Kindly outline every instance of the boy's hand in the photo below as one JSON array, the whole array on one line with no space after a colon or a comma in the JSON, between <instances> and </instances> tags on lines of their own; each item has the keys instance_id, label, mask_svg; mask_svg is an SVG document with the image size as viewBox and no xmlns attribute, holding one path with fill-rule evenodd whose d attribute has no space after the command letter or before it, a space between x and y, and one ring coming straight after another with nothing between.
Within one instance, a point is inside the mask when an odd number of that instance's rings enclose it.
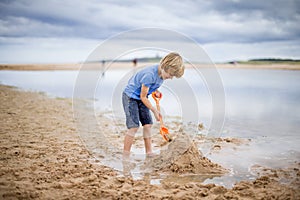
<instances>
[{"instance_id":1,"label":"boy's hand","mask_svg":"<svg viewBox=\"0 0 300 200\"><path fill-rule=\"evenodd\" d=\"M162 93L160 91L156 90L155 93L155 97L158 98L162 98Z\"/></svg>"}]
</instances>

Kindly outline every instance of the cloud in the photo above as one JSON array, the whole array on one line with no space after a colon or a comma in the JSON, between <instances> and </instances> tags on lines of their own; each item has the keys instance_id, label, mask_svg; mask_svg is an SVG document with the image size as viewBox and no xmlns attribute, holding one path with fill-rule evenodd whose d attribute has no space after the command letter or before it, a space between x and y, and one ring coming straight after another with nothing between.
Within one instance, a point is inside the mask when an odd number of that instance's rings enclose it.
<instances>
[{"instance_id":1,"label":"cloud","mask_svg":"<svg viewBox=\"0 0 300 200\"><path fill-rule=\"evenodd\" d=\"M216 62L232 61L237 60L245 60L259 58L284 58L299 59L300 46L300 42L288 41L273 41L271 42L245 43L232 43L228 42L218 43L211 43L203 45L203 47L212 60Z\"/></svg>"},{"instance_id":2,"label":"cloud","mask_svg":"<svg viewBox=\"0 0 300 200\"><path fill-rule=\"evenodd\" d=\"M216 3L211 5L211 9L224 19L229 22L229 30L232 30L232 28L238 28L238 36L247 42L253 42L262 41L299 39L300 31L298 24L300 17L300 3L294 0L290 0L286 1L275 0L271 3L268 1L261 2L263 1L253 0L255 1L224 1ZM237 26L230 26L230 25L234 24Z\"/></svg>"},{"instance_id":3,"label":"cloud","mask_svg":"<svg viewBox=\"0 0 300 200\"><path fill-rule=\"evenodd\" d=\"M151 3L127 1L118 2L104 1L81 1L77 0L57 1L40 1L33 0L29 1L13 1L9 3L1 3L1 26L6 28L0 32L2 36L8 34L22 36L35 35L43 37L50 36L64 36L95 38L105 38L112 34L131 29L143 27L156 27L173 29L187 34L204 43L208 42L223 41L252 42L258 40L279 40L288 38L293 39L299 36L300 30L297 25L300 19L299 4L297 1L274 1L273 3L257 1L224 1L220 2L214 1L183 1L179 2L169 1L151 1Z\"/></svg>"},{"instance_id":4,"label":"cloud","mask_svg":"<svg viewBox=\"0 0 300 200\"><path fill-rule=\"evenodd\" d=\"M32 42L41 41L47 43L47 38L53 42L62 42L70 38L74 42L78 39L78 43L83 45L82 41L102 41L120 32L143 27L155 27L177 31L191 37L202 45L213 47L228 44L244 45L250 48L259 48L260 44L265 47L274 43L282 44L299 44L300 38L300 28L298 24L300 20L300 3L296 0L275 0L271 2L267 1L252 0L242 1L236 0L214 1L207 1L203 0L195 1L188 0L184 1L173 1L169 0L163 1L156 0L148 1L140 1L126 0L122 1L72 0L61 1L57 0L40 1L36 0L20 0L16 1L0 1L0 48L6 48L15 39L18 43L20 38L28 38ZM172 39L153 35L152 39L168 40ZM132 39L142 39L143 35L132 36ZM282 46L287 56L289 50ZM4 59L2 54L0 61ZM250 45L254 43L258 45Z\"/></svg>"},{"instance_id":5,"label":"cloud","mask_svg":"<svg viewBox=\"0 0 300 200\"><path fill-rule=\"evenodd\" d=\"M24 38L20 37L16 38L6 38L0 37L0 62L3 63L71 63L85 61L89 54L100 42L96 40L87 39L81 38L37 38L33 37L33 38L28 37Z\"/></svg>"}]
</instances>

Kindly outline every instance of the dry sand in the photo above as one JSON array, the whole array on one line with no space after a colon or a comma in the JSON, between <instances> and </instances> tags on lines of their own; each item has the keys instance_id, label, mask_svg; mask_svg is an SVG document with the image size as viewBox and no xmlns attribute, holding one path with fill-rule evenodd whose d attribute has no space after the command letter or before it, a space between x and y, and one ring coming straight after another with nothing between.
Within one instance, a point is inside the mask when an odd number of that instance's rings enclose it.
<instances>
[{"instance_id":1,"label":"dry sand","mask_svg":"<svg viewBox=\"0 0 300 200\"><path fill-rule=\"evenodd\" d=\"M0 199L300 199L300 192L299 188L300 180L299 162L287 169L266 169L259 166L255 168L261 177L253 181L243 181L238 183L231 189L226 188L212 184L204 184L192 181L180 184L175 182L164 180L158 185L151 185L148 179L136 180L121 175L116 171L97 163L90 163L91 156L82 144L78 135L72 112L72 103L70 99L57 99L49 98L43 94L21 91L11 87L0 85L1 106L0 145L1 150L0 163ZM174 156L169 165L160 165L157 171L163 170L167 173L180 175L186 172L191 173L196 173L202 170L209 170L226 173L225 169L203 157L195 148L195 146L191 146L182 155ZM234 138L218 142L235 143ZM159 160L157 156L155 161L149 161L157 166ZM169 145L167 155L175 148ZM105 131L108 127L104 126L100 128ZM206 166L202 166L203 163L211 163ZM169 156L164 156L162 151L163 159Z\"/></svg>"}]
</instances>

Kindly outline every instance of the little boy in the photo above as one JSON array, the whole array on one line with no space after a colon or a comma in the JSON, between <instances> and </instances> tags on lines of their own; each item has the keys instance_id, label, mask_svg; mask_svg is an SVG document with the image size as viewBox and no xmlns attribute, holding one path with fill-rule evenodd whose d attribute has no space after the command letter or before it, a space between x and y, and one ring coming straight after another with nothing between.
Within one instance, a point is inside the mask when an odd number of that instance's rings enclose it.
<instances>
[{"instance_id":1,"label":"little boy","mask_svg":"<svg viewBox=\"0 0 300 200\"><path fill-rule=\"evenodd\" d=\"M143 133L146 155L151 157L153 154L152 150L151 133L151 128L153 123L151 115L150 110L152 111L157 121L159 121L161 115L155 107L151 103L148 99L148 95L152 93L152 92L156 92L156 96L160 97L160 93L157 89L162 85L163 81L167 79L172 79L175 75L175 77L179 78L183 75L185 67L184 68L182 57L177 53L172 52L168 54L161 60L159 64L147 67L139 71L129 79L128 83L123 92L122 99L123 107L125 112L126 118L126 125L128 129L124 139L123 157L129 157L131 148L134 138L135 134L138 130L139 126L139 122L141 122L143 129Z\"/></svg>"}]
</instances>

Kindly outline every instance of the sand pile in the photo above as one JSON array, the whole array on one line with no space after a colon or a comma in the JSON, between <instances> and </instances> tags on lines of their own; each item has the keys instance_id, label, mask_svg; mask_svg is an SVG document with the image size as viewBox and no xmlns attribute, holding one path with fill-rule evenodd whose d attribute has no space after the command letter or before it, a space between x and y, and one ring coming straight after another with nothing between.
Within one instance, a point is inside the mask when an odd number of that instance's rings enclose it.
<instances>
[{"instance_id":1,"label":"sand pile","mask_svg":"<svg viewBox=\"0 0 300 200\"><path fill-rule=\"evenodd\" d=\"M179 132L174 140L168 145L167 149L161 151L160 155L152 159L149 159L146 166L154 170L154 171L158 171L167 173L188 174L223 174L227 172L223 167L215 163L211 162L208 158L204 157L191 140L187 134Z\"/></svg>"}]
</instances>

